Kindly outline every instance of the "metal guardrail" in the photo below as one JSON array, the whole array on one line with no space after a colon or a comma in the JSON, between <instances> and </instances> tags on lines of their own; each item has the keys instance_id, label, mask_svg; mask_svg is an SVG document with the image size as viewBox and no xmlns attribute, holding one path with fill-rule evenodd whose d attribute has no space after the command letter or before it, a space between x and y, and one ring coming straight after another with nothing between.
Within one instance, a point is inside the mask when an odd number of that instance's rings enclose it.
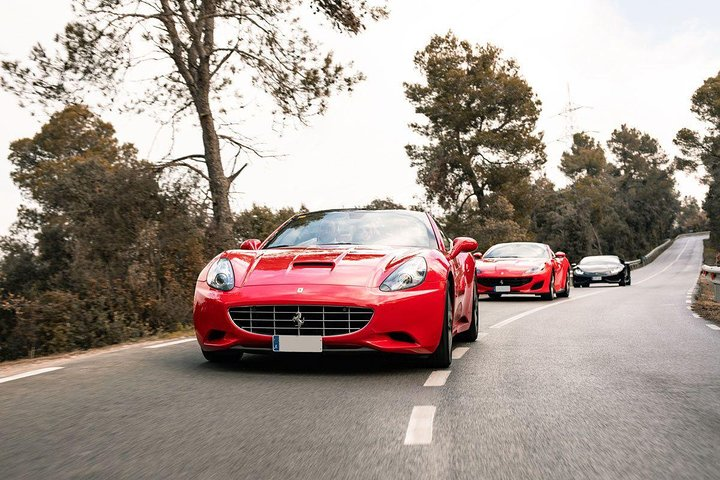
<instances>
[{"instance_id":1,"label":"metal guardrail","mask_svg":"<svg viewBox=\"0 0 720 480\"><path fill-rule=\"evenodd\" d=\"M713 266L703 265L701 269L702 275L709 279L713 283L714 289L714 299L716 302L720 302L720 266Z\"/></svg>"},{"instance_id":2,"label":"metal guardrail","mask_svg":"<svg viewBox=\"0 0 720 480\"><path fill-rule=\"evenodd\" d=\"M673 239L668 239L660 245L656 247L647 254L642 256L641 258L630 261L624 262L633 270L639 268L646 265L650 263L672 244Z\"/></svg>"}]
</instances>

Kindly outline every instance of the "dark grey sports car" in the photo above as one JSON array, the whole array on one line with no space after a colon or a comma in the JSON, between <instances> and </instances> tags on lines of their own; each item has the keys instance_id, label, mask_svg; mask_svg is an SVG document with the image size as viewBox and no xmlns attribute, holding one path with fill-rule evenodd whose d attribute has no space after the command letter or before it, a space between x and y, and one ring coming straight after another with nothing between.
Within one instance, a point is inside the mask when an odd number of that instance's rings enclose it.
<instances>
[{"instance_id":1,"label":"dark grey sports car","mask_svg":"<svg viewBox=\"0 0 720 480\"><path fill-rule=\"evenodd\" d=\"M575 288L588 286L592 283L606 283L617 284L621 286L631 285L631 278L630 267L623 260L616 256L610 255L605 255L601 256L591 256L585 257L577 264L573 265L573 285Z\"/></svg>"}]
</instances>

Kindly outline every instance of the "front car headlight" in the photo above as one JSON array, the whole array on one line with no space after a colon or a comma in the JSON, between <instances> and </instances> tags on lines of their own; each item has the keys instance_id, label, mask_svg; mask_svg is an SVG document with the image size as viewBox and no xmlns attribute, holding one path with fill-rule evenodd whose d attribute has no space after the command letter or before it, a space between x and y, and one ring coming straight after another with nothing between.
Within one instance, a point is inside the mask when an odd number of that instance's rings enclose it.
<instances>
[{"instance_id":1,"label":"front car headlight","mask_svg":"<svg viewBox=\"0 0 720 480\"><path fill-rule=\"evenodd\" d=\"M584 272L580 267L576 267L574 271L575 274L582 275L584 274Z\"/></svg>"},{"instance_id":2,"label":"front car headlight","mask_svg":"<svg viewBox=\"0 0 720 480\"><path fill-rule=\"evenodd\" d=\"M402 290L414 287L422 283L427 275L427 263L425 259L421 257L414 257L404 263L386 278L379 287L381 291L388 292Z\"/></svg>"},{"instance_id":3,"label":"front car headlight","mask_svg":"<svg viewBox=\"0 0 720 480\"><path fill-rule=\"evenodd\" d=\"M227 291L231 290L234 286L234 275L231 263L227 258L219 258L208 271L207 280L208 285L218 290Z\"/></svg>"},{"instance_id":4,"label":"front car headlight","mask_svg":"<svg viewBox=\"0 0 720 480\"><path fill-rule=\"evenodd\" d=\"M546 267L544 264L540 265L534 266L525 271L524 274L528 274L528 275L540 273L544 271Z\"/></svg>"},{"instance_id":5,"label":"front car headlight","mask_svg":"<svg viewBox=\"0 0 720 480\"><path fill-rule=\"evenodd\" d=\"M618 267L612 270L611 273L612 275L616 275L619 274L624 271L624 267L620 266L622 267Z\"/></svg>"}]
</instances>

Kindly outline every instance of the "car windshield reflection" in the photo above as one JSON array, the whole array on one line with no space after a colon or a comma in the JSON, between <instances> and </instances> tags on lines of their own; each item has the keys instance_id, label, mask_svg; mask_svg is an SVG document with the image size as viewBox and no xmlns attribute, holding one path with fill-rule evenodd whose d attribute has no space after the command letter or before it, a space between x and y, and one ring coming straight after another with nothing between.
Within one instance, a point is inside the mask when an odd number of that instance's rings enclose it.
<instances>
[{"instance_id":1,"label":"car windshield reflection","mask_svg":"<svg viewBox=\"0 0 720 480\"><path fill-rule=\"evenodd\" d=\"M264 248L268 249L277 248L316 246L357 245L407 246L411 247L437 248L437 242L432 228L425 214L419 212L403 211L342 210L318 212L298 215L289 222L273 237L269 240Z\"/></svg>"}]
</instances>

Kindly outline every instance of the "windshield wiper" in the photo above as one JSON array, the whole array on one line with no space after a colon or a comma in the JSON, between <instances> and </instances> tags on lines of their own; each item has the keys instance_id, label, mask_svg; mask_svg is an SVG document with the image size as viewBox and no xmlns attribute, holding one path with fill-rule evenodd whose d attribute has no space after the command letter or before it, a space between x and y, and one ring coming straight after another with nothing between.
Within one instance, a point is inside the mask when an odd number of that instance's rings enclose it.
<instances>
[{"instance_id":1,"label":"windshield wiper","mask_svg":"<svg viewBox=\"0 0 720 480\"><path fill-rule=\"evenodd\" d=\"M333 243L320 243L316 245L331 245L329 246L338 245L359 245L353 242L335 242Z\"/></svg>"},{"instance_id":2,"label":"windshield wiper","mask_svg":"<svg viewBox=\"0 0 720 480\"><path fill-rule=\"evenodd\" d=\"M296 245L282 244L281 245L277 245L267 246L263 249L285 248L286 247L293 247Z\"/></svg>"}]
</instances>

